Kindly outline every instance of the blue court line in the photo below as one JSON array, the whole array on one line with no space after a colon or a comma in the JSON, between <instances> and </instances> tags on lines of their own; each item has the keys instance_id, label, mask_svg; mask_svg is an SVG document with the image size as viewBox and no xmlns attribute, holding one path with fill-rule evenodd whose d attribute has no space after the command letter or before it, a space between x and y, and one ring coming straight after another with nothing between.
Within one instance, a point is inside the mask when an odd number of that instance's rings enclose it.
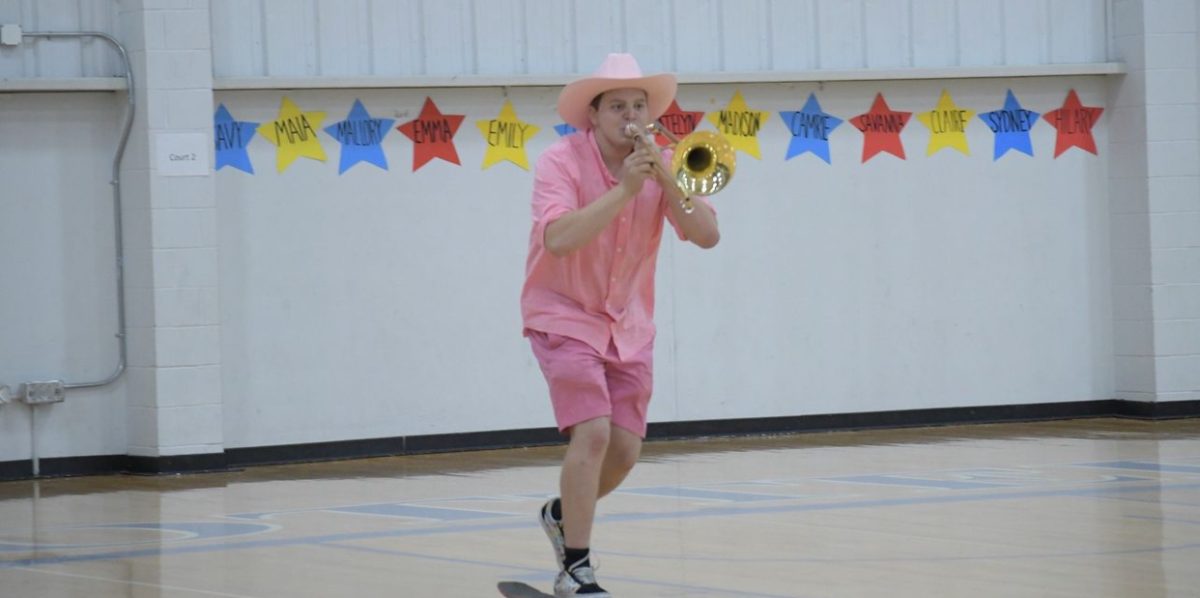
<instances>
[{"instance_id":1,"label":"blue court line","mask_svg":"<svg viewBox=\"0 0 1200 598\"><path fill-rule=\"evenodd\" d=\"M534 582L551 582L554 576L547 577L545 568L537 568L485 561L445 557L413 552L326 542L319 545L323 547L334 548L400 557L430 560L455 564L460 564L539 573ZM734 590L672 583L629 577L605 575L604 580L609 580L694 592L700 592L706 595L751 598L802 598L798 596L746 592Z\"/></svg>"},{"instance_id":2,"label":"blue court line","mask_svg":"<svg viewBox=\"0 0 1200 598\"><path fill-rule=\"evenodd\" d=\"M1182 523L1192 525L1200 525L1200 520L1183 519L1172 517L1165 517L1143 516L1129 515L1128 518L1134 519L1156 521L1167 523Z\"/></svg>"},{"instance_id":3,"label":"blue court line","mask_svg":"<svg viewBox=\"0 0 1200 598\"><path fill-rule=\"evenodd\" d=\"M1104 497L1115 494L1200 489L1200 482L1139 486L1112 486L1106 487L979 494L960 494L788 505L752 507L711 507L688 511L615 514L598 517L597 522L622 522L753 515L831 511L886 507L915 506L1056 497ZM416 537L446 534L513 530L537 526L532 519L527 520L412 529L403 529L331 534L270 540L256 540L232 543L216 542L200 546L181 546L87 554L50 556L28 559L0 560L0 569L41 565L165 556L231 550L240 550L387 538Z\"/></svg>"},{"instance_id":4,"label":"blue court line","mask_svg":"<svg viewBox=\"0 0 1200 598\"><path fill-rule=\"evenodd\" d=\"M114 548L131 545L145 545L208 539L218 537L241 536L260 534L278 530L280 526L272 524L252 524L217 522L158 523L117 523L81 526L71 526L64 528L70 530L112 529L151 530L162 532L172 532L182 536L175 538L162 538L120 543L105 542L84 544L45 544L31 545L26 543L0 542L0 553L9 552L28 552L32 550L60 550Z\"/></svg>"},{"instance_id":5,"label":"blue court line","mask_svg":"<svg viewBox=\"0 0 1200 598\"><path fill-rule=\"evenodd\" d=\"M1196 503L1177 501L1173 501L1153 499L1143 499L1127 497L1105 497L1111 500L1118 500L1127 502L1171 506L1179 506L1191 508L1200 508L1200 503Z\"/></svg>"},{"instance_id":6,"label":"blue court line","mask_svg":"<svg viewBox=\"0 0 1200 598\"><path fill-rule=\"evenodd\" d=\"M1082 463L1076 465L1086 467L1109 468L1175 473L1191 473L1200 474L1200 466L1165 464L1161 464L1152 462L1130 461L1112 461L1110 462Z\"/></svg>"},{"instance_id":7,"label":"blue court line","mask_svg":"<svg viewBox=\"0 0 1200 598\"><path fill-rule=\"evenodd\" d=\"M941 562L957 562L1062 558L1072 558L1090 556L1115 556L1135 554L1156 553L1178 550L1191 550L1200 549L1200 543L1186 543L1173 545L1078 552L1002 554L998 555L950 556L909 557L905 556L864 558L797 557L793 558L740 558L723 556L719 557L684 557L687 561L730 563L793 563L816 564L874 563ZM605 550L605 554L641 559L666 560L679 558L624 551L615 551Z\"/></svg>"},{"instance_id":8,"label":"blue court line","mask_svg":"<svg viewBox=\"0 0 1200 598\"><path fill-rule=\"evenodd\" d=\"M753 493L710 490L688 487L658 486L660 487L644 487L618 490L617 493L659 497L692 499L731 502L747 502L793 500L799 497L788 495L757 494Z\"/></svg>"},{"instance_id":9,"label":"blue court line","mask_svg":"<svg viewBox=\"0 0 1200 598\"><path fill-rule=\"evenodd\" d=\"M287 510L229 514L222 517L234 519L247 519L251 520L272 519L277 516L300 513L327 512L378 515L396 517L455 521L460 520L493 518L503 516L517 516L513 513L430 506L408 503L395 502L391 503L377 503Z\"/></svg>"},{"instance_id":10,"label":"blue court line","mask_svg":"<svg viewBox=\"0 0 1200 598\"><path fill-rule=\"evenodd\" d=\"M457 521L487 519L493 519L499 517L512 517L520 515L512 513L422 506L407 504L389 503L320 509L326 512L374 515L401 518L411 518L442 521Z\"/></svg>"},{"instance_id":11,"label":"blue court line","mask_svg":"<svg viewBox=\"0 0 1200 598\"><path fill-rule=\"evenodd\" d=\"M905 486L952 490L963 490L986 489L1011 488L1016 484L1004 484L981 482L970 482L911 477L894 475L859 475L828 478L816 478L825 481L847 482L856 483Z\"/></svg>"}]
</instances>

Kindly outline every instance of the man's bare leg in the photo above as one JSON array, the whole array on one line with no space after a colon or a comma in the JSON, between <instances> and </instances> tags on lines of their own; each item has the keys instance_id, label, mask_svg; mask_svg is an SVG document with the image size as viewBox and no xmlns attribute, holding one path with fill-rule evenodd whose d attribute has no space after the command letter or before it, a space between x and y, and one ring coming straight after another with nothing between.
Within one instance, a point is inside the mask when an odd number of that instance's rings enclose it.
<instances>
[{"instance_id":1,"label":"man's bare leg","mask_svg":"<svg viewBox=\"0 0 1200 598\"><path fill-rule=\"evenodd\" d=\"M596 503L599 495L601 474L605 464L611 436L611 426L609 417L601 417L577 424L571 428L570 439L563 463L560 479L563 518L562 522L566 546L573 548L589 548Z\"/></svg>"},{"instance_id":2,"label":"man's bare leg","mask_svg":"<svg viewBox=\"0 0 1200 598\"><path fill-rule=\"evenodd\" d=\"M602 498L610 493L618 487L634 467L639 457L643 441L639 436L623 428L613 425L611 429L609 442L600 476L597 499Z\"/></svg>"}]
</instances>

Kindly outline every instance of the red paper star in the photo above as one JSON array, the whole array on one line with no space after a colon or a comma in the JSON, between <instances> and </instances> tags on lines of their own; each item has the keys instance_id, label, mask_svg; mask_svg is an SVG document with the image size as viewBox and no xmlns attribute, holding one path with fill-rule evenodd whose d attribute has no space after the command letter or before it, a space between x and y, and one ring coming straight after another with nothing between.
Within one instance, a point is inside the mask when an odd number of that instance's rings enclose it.
<instances>
[{"instance_id":1,"label":"red paper star","mask_svg":"<svg viewBox=\"0 0 1200 598\"><path fill-rule=\"evenodd\" d=\"M852 124L864 133L864 143L862 157L863 164L879 152L887 152L905 160L905 153L900 137L900 133L911 117L912 112L902 112L892 111L888 106L881 93L877 93L876 97L869 112L857 116L850 119Z\"/></svg>"},{"instance_id":2,"label":"red paper star","mask_svg":"<svg viewBox=\"0 0 1200 598\"><path fill-rule=\"evenodd\" d=\"M459 166L460 162L452 139L466 115L443 115L431 99L427 97L418 118L400 125L397 129L414 142L413 165L414 172L434 158L440 158Z\"/></svg>"},{"instance_id":3,"label":"red paper star","mask_svg":"<svg viewBox=\"0 0 1200 598\"><path fill-rule=\"evenodd\" d=\"M682 111L675 99L671 104L667 111L659 118L659 122L677 137L682 138L694 131L703 118L705 112L701 111L696 112ZM669 145L669 140L659 133L656 137L656 142L661 146Z\"/></svg>"},{"instance_id":4,"label":"red paper star","mask_svg":"<svg viewBox=\"0 0 1200 598\"><path fill-rule=\"evenodd\" d=\"M1044 120L1057 130L1055 149L1055 159L1072 146L1077 147L1094 154L1098 154L1091 130L1103 111L1103 108L1082 106L1075 89L1071 89L1062 107L1047 113L1043 116Z\"/></svg>"}]
</instances>

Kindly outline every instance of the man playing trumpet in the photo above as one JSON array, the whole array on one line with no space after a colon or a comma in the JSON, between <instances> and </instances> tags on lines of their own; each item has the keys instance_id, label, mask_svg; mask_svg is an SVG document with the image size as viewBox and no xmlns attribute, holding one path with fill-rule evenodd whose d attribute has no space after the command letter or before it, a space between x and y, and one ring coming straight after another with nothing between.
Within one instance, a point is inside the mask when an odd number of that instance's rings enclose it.
<instances>
[{"instance_id":1,"label":"man playing trumpet","mask_svg":"<svg viewBox=\"0 0 1200 598\"><path fill-rule=\"evenodd\" d=\"M547 382L558 429L570 438L560 476L560 496L545 503L539 516L554 547L559 564L555 596L609 597L596 581L590 554L592 528L597 500L615 490L638 460L647 425L647 408L652 390L653 323L655 267L665 221L670 223L679 238L706 249L716 246L720 237L714 210L706 200L696 197L692 212L685 212L682 194L646 129L668 109L678 88L673 74L643 76L633 55L611 53L593 75L568 84L558 97L558 114L580 131L559 140L538 157L532 197L533 222L521 301L524 329Z\"/></svg>"}]
</instances>

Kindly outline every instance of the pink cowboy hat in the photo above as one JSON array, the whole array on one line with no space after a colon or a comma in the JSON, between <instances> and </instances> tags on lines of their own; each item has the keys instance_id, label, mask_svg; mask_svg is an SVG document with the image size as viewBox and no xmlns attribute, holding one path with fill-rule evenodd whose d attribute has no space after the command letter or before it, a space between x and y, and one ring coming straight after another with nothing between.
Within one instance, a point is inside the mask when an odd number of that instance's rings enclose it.
<instances>
[{"instance_id":1,"label":"pink cowboy hat","mask_svg":"<svg viewBox=\"0 0 1200 598\"><path fill-rule=\"evenodd\" d=\"M558 99L557 109L564 122L580 130L591 128L589 109L591 101L599 94L616 89L635 88L644 90L647 94L649 114L656 120L669 108L677 89L676 77L671 74L644 76L636 60L631 54L611 53L591 76L574 81L565 86Z\"/></svg>"}]
</instances>

